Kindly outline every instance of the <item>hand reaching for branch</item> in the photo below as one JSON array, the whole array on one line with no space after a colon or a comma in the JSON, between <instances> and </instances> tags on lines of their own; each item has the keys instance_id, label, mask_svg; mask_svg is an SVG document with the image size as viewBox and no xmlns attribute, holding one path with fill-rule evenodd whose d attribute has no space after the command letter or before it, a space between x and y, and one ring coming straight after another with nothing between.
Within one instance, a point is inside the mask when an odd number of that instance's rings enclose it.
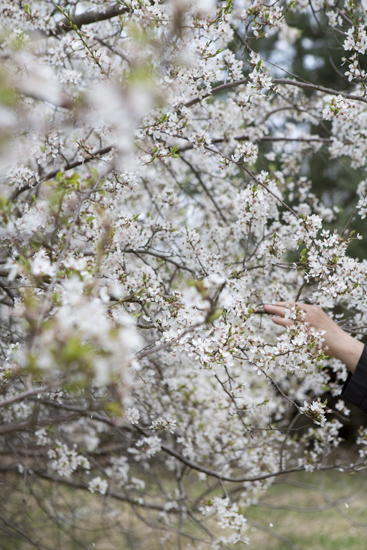
<instances>
[{"instance_id":1,"label":"hand reaching for branch","mask_svg":"<svg viewBox=\"0 0 367 550\"><path fill-rule=\"evenodd\" d=\"M264 308L266 312L273 314L272 321L276 324L285 327L291 326L294 322L290 319L285 319L285 313L286 309L296 306L306 312L305 322L319 331L326 331L324 335L325 340L323 346L329 356L338 358L344 363L351 372L354 372L363 351L364 344L351 336L340 327L321 309L317 306L300 303L288 302L279 302L273 305L265 305Z\"/></svg>"}]
</instances>

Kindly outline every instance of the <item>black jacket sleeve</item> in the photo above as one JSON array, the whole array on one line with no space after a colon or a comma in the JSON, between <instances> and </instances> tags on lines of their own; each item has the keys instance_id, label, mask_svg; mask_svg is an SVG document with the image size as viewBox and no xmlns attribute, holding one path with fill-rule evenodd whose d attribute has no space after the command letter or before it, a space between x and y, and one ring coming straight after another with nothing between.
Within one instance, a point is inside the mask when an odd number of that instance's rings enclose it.
<instances>
[{"instance_id":1,"label":"black jacket sleeve","mask_svg":"<svg viewBox=\"0 0 367 550\"><path fill-rule=\"evenodd\" d=\"M350 372L343 389L342 395L346 400L355 405L367 413L367 345L365 345L361 357L353 374Z\"/></svg>"}]
</instances>

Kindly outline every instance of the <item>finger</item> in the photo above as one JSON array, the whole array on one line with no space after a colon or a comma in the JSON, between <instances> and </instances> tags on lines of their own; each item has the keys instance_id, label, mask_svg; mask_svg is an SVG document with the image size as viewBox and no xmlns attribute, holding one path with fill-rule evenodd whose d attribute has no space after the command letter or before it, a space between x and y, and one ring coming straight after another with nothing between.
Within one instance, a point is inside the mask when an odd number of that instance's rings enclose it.
<instances>
[{"instance_id":1,"label":"finger","mask_svg":"<svg viewBox=\"0 0 367 550\"><path fill-rule=\"evenodd\" d=\"M283 301L279 302L276 302L274 305L289 309L293 308L294 307L299 306L299 304L295 302L288 302Z\"/></svg>"},{"instance_id":2,"label":"finger","mask_svg":"<svg viewBox=\"0 0 367 550\"><path fill-rule=\"evenodd\" d=\"M270 319L274 322L274 323L285 328L288 327L289 327L294 323L291 321L278 316L275 316Z\"/></svg>"},{"instance_id":3,"label":"finger","mask_svg":"<svg viewBox=\"0 0 367 550\"><path fill-rule=\"evenodd\" d=\"M273 305L281 306L289 309L293 307L297 307L307 312L308 310L308 305L300 302L277 302Z\"/></svg>"},{"instance_id":4,"label":"finger","mask_svg":"<svg viewBox=\"0 0 367 550\"><path fill-rule=\"evenodd\" d=\"M290 309L294 307L296 307L308 313L309 309L309 306L303 303L289 302L278 302L274 304L268 304L264 305L264 309L269 313L271 313L284 317L285 313L285 309Z\"/></svg>"},{"instance_id":5,"label":"finger","mask_svg":"<svg viewBox=\"0 0 367 550\"><path fill-rule=\"evenodd\" d=\"M266 304L263 309L269 313L282 317L286 316L285 315L285 307L282 307L277 305L272 305Z\"/></svg>"}]
</instances>

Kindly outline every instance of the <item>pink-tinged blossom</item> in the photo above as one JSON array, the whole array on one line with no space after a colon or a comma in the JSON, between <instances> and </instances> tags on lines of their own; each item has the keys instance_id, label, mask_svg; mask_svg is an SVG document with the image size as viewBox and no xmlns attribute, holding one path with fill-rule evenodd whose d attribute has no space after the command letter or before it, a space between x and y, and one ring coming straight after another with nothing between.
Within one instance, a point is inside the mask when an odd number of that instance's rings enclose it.
<instances>
[{"instance_id":1,"label":"pink-tinged blossom","mask_svg":"<svg viewBox=\"0 0 367 550\"><path fill-rule=\"evenodd\" d=\"M323 111L323 118L327 120L332 120L336 118L342 117L351 118L355 115L354 110L356 103L338 94L338 96L331 98L329 103L327 107Z\"/></svg>"}]
</instances>

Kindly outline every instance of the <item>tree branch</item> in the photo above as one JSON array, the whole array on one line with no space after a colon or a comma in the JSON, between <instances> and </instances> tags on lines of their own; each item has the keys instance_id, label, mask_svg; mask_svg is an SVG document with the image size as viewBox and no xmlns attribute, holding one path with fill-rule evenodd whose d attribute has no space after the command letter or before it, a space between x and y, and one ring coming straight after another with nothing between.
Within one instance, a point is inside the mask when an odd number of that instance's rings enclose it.
<instances>
[{"instance_id":1,"label":"tree branch","mask_svg":"<svg viewBox=\"0 0 367 550\"><path fill-rule=\"evenodd\" d=\"M275 477L289 473L296 472L304 471L306 467L300 466L302 467L291 468L287 470L279 470L275 472L265 474L250 478L248 477L238 477L240 478L224 476L217 472L208 469L193 462L174 450L164 444L160 444L163 451L178 459L181 462L193 469L202 472L209 476L214 477L220 480L235 483L253 482ZM321 470L328 469L332 469L336 466L327 466L319 469Z\"/></svg>"},{"instance_id":2,"label":"tree branch","mask_svg":"<svg viewBox=\"0 0 367 550\"><path fill-rule=\"evenodd\" d=\"M89 491L89 489L87 485L81 482L77 482L66 478L57 477L38 469L31 469L32 473L46 480L59 483L78 489ZM108 491L108 496L112 497L120 501L128 503L135 506L139 506L159 511L165 510L164 506L152 503L149 503L128 497L114 491ZM0 465L0 473L19 473L17 466L9 465ZM169 512L178 513L174 509Z\"/></svg>"},{"instance_id":3,"label":"tree branch","mask_svg":"<svg viewBox=\"0 0 367 550\"><path fill-rule=\"evenodd\" d=\"M293 137L271 136L264 136L253 141L268 142L297 142L304 143L319 142L325 144L331 144L333 140L330 138L322 138L318 136L312 136L303 138L299 137L291 138ZM194 147L192 143L188 143L187 145L177 148L175 152L180 153L193 149ZM217 144L225 142L228 138L224 137L222 138L216 138L211 140L212 144ZM249 141L249 137L245 135L243 136L235 136L233 139L237 141ZM181 136L176 136L182 139L186 139Z\"/></svg>"},{"instance_id":4,"label":"tree branch","mask_svg":"<svg viewBox=\"0 0 367 550\"><path fill-rule=\"evenodd\" d=\"M367 98L363 96L359 96L345 92L339 91L309 83L288 79L272 79L273 84L287 85L299 87L303 89L309 89L322 92L326 94L335 95L340 95L346 98L367 103ZM241 85L248 83L248 78L244 78L239 80L214 87L210 92L205 94L201 97L194 98L183 104L184 107L190 107L215 94L228 89L235 88Z\"/></svg>"},{"instance_id":5,"label":"tree branch","mask_svg":"<svg viewBox=\"0 0 367 550\"><path fill-rule=\"evenodd\" d=\"M266 190L270 194L279 202L281 203L283 207L287 209L298 219L300 218L297 213L279 197L274 193L263 183L247 168L242 164L244 163L237 162L230 158L225 155L219 151L217 151L208 146L205 146L205 149L223 157L228 161L238 165L241 169L249 175L255 182Z\"/></svg>"},{"instance_id":6,"label":"tree branch","mask_svg":"<svg viewBox=\"0 0 367 550\"><path fill-rule=\"evenodd\" d=\"M335 95L340 95L346 98L367 103L367 98L362 96L357 96L353 94L350 94L346 92L334 90L329 88L327 88L309 83L297 82L299 81L288 79L272 79L273 84L278 84L294 86L299 87L303 89L309 89L322 92L326 94Z\"/></svg>"},{"instance_id":7,"label":"tree branch","mask_svg":"<svg viewBox=\"0 0 367 550\"><path fill-rule=\"evenodd\" d=\"M190 100L182 105L185 107L190 107L198 103L204 99L222 91L229 89L234 88L242 84L247 84L248 80L248 78L247 78L237 81L223 84L218 86L214 88L208 93L201 97L198 97L191 100Z\"/></svg>"},{"instance_id":8,"label":"tree branch","mask_svg":"<svg viewBox=\"0 0 367 550\"><path fill-rule=\"evenodd\" d=\"M203 180L200 174L188 160L181 156L181 160L188 166L195 175L201 186L213 204L215 208L219 214L222 220L227 224L228 222L217 203L213 196L208 189Z\"/></svg>"},{"instance_id":9,"label":"tree branch","mask_svg":"<svg viewBox=\"0 0 367 550\"><path fill-rule=\"evenodd\" d=\"M69 21L65 16L58 24L55 33L53 34L58 35L67 33L73 30L73 26L71 26L70 22L79 29L84 25L87 25L102 21L108 20L120 15L124 14L130 11L130 8L117 3L104 8L104 11L88 10L78 15L70 15Z\"/></svg>"},{"instance_id":10,"label":"tree branch","mask_svg":"<svg viewBox=\"0 0 367 550\"><path fill-rule=\"evenodd\" d=\"M24 431L31 427L40 426L48 426L51 424L58 424L71 421L77 419L81 414L75 413L65 416L49 418L36 421L32 419L31 420L17 423L10 423L0 426L0 435L4 435L15 432L20 431Z\"/></svg>"},{"instance_id":11,"label":"tree branch","mask_svg":"<svg viewBox=\"0 0 367 550\"><path fill-rule=\"evenodd\" d=\"M13 523L2 515L0 513L0 520L23 537L32 545L39 550L40 550L40 547L25 533L20 529Z\"/></svg>"},{"instance_id":12,"label":"tree branch","mask_svg":"<svg viewBox=\"0 0 367 550\"><path fill-rule=\"evenodd\" d=\"M79 166L87 163L93 160L98 160L102 156L107 154L113 149L114 145L110 145L102 148L96 151L82 160L75 161L67 164L60 168L53 170L49 172L38 181L36 185L32 186L28 184L19 189L15 190L10 196L9 200L13 201L22 193L30 189L37 189L40 184L46 181L55 177L59 171L67 171Z\"/></svg>"},{"instance_id":13,"label":"tree branch","mask_svg":"<svg viewBox=\"0 0 367 550\"><path fill-rule=\"evenodd\" d=\"M43 393L50 390L50 386L44 386L46 387L38 388L32 388L14 396L5 400L0 402L0 408L1 408L26 399L29 397L36 395L40 393Z\"/></svg>"},{"instance_id":14,"label":"tree branch","mask_svg":"<svg viewBox=\"0 0 367 550\"><path fill-rule=\"evenodd\" d=\"M157 253L150 250L139 249L135 250L128 248L130 249L124 249L123 253L140 254L145 254L153 256L162 260L163 261L170 263L179 269L181 269L190 272L191 274L195 274L195 271L187 267L176 262L169 257L165 256L162 254Z\"/></svg>"}]
</instances>

